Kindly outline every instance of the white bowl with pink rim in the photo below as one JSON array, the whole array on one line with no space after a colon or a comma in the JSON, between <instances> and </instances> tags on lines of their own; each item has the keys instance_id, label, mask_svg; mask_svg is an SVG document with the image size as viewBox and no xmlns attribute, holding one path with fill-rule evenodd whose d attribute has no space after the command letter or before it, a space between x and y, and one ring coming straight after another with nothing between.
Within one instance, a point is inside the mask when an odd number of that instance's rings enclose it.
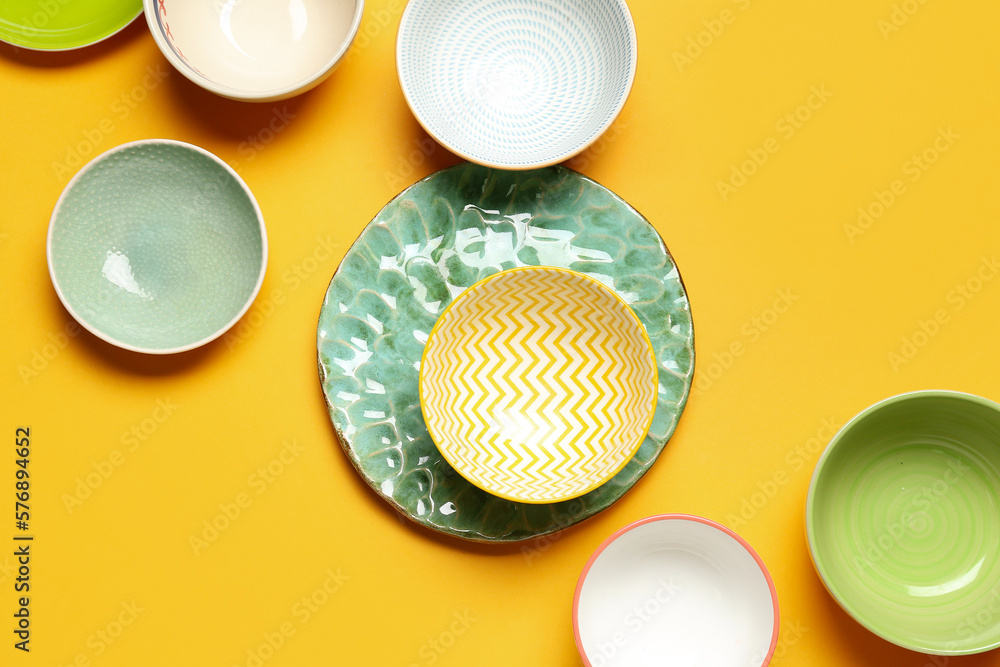
<instances>
[{"instance_id":1,"label":"white bowl with pink rim","mask_svg":"<svg viewBox=\"0 0 1000 667\"><path fill-rule=\"evenodd\" d=\"M625 527L604 541L588 561L579 579L573 601L573 620L576 644L586 667L696 666L701 667L762 667L770 662L777 643L779 628L779 607L774 583L762 559L743 538L724 526L705 518L684 514L663 514L642 519Z\"/></svg>"}]
</instances>

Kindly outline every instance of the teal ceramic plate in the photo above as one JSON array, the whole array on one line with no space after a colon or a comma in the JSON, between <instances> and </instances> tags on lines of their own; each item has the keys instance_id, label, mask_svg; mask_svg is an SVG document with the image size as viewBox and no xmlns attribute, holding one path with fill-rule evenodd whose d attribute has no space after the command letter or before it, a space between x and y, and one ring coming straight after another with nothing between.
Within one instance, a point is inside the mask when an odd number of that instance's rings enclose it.
<instances>
[{"instance_id":1,"label":"teal ceramic plate","mask_svg":"<svg viewBox=\"0 0 1000 667\"><path fill-rule=\"evenodd\" d=\"M834 437L818 463L809 490L806 514L808 540L816 570L833 596L860 624L887 640L911 650L940 655L980 653L1000 646L1000 405L976 396L956 392L924 391L892 397L861 412Z\"/></svg>"},{"instance_id":2,"label":"teal ceramic plate","mask_svg":"<svg viewBox=\"0 0 1000 667\"><path fill-rule=\"evenodd\" d=\"M693 329L688 299L676 266L654 228L622 199L588 178L560 166L525 172L497 171L467 163L438 172L407 189L377 215L348 252L329 285L318 323L319 372L331 419L349 459L372 488L407 517L428 528L470 540L494 542L523 540L564 529L609 507L641 478L660 454L686 403L694 366ZM419 402L418 372L423 346L439 315L459 293L488 275L519 266L555 266L584 273L612 288L634 309L649 334L658 364L658 400L650 432L629 464L604 485L576 499L555 504L527 505L505 500L478 489L455 472L437 451L424 423Z\"/></svg>"},{"instance_id":3,"label":"teal ceramic plate","mask_svg":"<svg viewBox=\"0 0 1000 667\"><path fill-rule=\"evenodd\" d=\"M19 47L38 50L65 50L83 47L96 43L118 32L142 13L142 0L3 0L0 4L0 40Z\"/></svg>"}]
</instances>

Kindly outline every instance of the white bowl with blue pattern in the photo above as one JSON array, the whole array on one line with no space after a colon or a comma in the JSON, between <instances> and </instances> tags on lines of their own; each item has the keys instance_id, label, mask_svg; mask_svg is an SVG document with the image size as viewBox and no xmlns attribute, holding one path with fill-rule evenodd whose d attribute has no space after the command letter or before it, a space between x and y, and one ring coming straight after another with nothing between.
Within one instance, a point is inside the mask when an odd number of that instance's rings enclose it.
<instances>
[{"instance_id":1,"label":"white bowl with blue pattern","mask_svg":"<svg viewBox=\"0 0 1000 667\"><path fill-rule=\"evenodd\" d=\"M403 93L416 118L429 134L451 151L472 162L502 169L531 169L562 162L584 150L614 122L628 97L635 75L637 52L634 24L625 0L411 0L403 13L397 39L397 68Z\"/></svg>"}]
</instances>

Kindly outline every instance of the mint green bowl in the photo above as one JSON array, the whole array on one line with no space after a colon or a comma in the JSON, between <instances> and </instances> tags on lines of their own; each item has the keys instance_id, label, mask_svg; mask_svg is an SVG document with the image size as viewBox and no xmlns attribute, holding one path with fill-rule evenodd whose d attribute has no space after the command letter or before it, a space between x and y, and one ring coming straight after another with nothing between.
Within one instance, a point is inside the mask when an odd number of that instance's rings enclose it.
<instances>
[{"instance_id":1,"label":"mint green bowl","mask_svg":"<svg viewBox=\"0 0 1000 667\"><path fill-rule=\"evenodd\" d=\"M263 217L255 199L242 179L224 161L197 146L173 140L154 139L127 143L111 149L84 166L67 185L55 207L49 227L47 249L49 271L57 295L74 318L99 338L128 350L156 354L176 353L198 347L220 336L244 314L260 290L266 268L267 244Z\"/></svg>"},{"instance_id":2,"label":"mint green bowl","mask_svg":"<svg viewBox=\"0 0 1000 667\"><path fill-rule=\"evenodd\" d=\"M807 536L814 564L828 591L851 616L877 635L904 648L937 655L964 655L1000 647L1000 404L969 394L945 391L920 391L892 397L873 405L851 420L831 441L817 464L809 490L806 512Z\"/></svg>"}]
</instances>

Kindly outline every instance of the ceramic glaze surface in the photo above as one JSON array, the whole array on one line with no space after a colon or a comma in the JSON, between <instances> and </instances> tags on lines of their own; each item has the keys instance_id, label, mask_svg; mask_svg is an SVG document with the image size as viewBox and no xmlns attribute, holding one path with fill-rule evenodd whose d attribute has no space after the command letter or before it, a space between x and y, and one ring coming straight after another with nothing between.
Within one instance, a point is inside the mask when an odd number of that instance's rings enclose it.
<instances>
[{"instance_id":1,"label":"ceramic glaze surface","mask_svg":"<svg viewBox=\"0 0 1000 667\"><path fill-rule=\"evenodd\" d=\"M578 648L586 666L697 665L701 667L760 667L769 663L778 637L778 603L773 584L764 564L748 544L729 530L703 518L680 515L665 515L642 520L616 533L604 543L585 568L579 582L574 603L574 622Z\"/></svg>"},{"instance_id":2,"label":"ceramic glaze surface","mask_svg":"<svg viewBox=\"0 0 1000 667\"><path fill-rule=\"evenodd\" d=\"M87 46L100 41L120 31L142 12L142 0L52 0L48 3L35 0L3 0L0 4L0 40L20 47L38 50L66 50Z\"/></svg>"},{"instance_id":3,"label":"ceramic glaze surface","mask_svg":"<svg viewBox=\"0 0 1000 667\"><path fill-rule=\"evenodd\" d=\"M510 500L533 503L554 502L572 499L600 485L626 464L645 437L655 408L656 360L641 324L627 304L597 281L559 268L525 267L494 274L460 294L439 318L427 342L421 362L420 399L426 425L443 456L463 477L487 492Z\"/></svg>"},{"instance_id":4,"label":"ceramic glaze surface","mask_svg":"<svg viewBox=\"0 0 1000 667\"><path fill-rule=\"evenodd\" d=\"M978 652L1000 646L1000 616L996 613L1000 584L1000 405L966 393L925 391L901 395L876 404L858 415L833 438L814 471L807 504L807 525L810 548L817 571L836 600L863 625L888 640L916 651L946 655Z\"/></svg>"},{"instance_id":5,"label":"ceramic glaze surface","mask_svg":"<svg viewBox=\"0 0 1000 667\"><path fill-rule=\"evenodd\" d=\"M219 94L240 99L272 100L303 92L322 81L346 52L358 28L364 0L220 0L214 3L195 0L146 0L147 19L158 44L172 64L195 82Z\"/></svg>"},{"instance_id":6,"label":"ceramic glaze surface","mask_svg":"<svg viewBox=\"0 0 1000 667\"><path fill-rule=\"evenodd\" d=\"M105 340L128 349L156 353L177 352L206 342L228 329L249 306L260 287L266 262L266 238L259 208L241 179L218 158L193 146L163 139L122 145L92 160L68 185L53 214L49 230L48 249L50 273L60 299L81 324Z\"/></svg>"},{"instance_id":7,"label":"ceramic glaze surface","mask_svg":"<svg viewBox=\"0 0 1000 667\"><path fill-rule=\"evenodd\" d=\"M617 117L630 91L636 66L636 38L631 16L623 0L411 0L402 16L397 41L397 68L403 92L418 121L444 146L471 161L500 168L523 169L553 164L569 158L594 141Z\"/></svg>"},{"instance_id":8,"label":"ceramic glaze surface","mask_svg":"<svg viewBox=\"0 0 1000 667\"><path fill-rule=\"evenodd\" d=\"M550 533L574 524L610 506L638 481L655 461L675 427L688 396L694 365L693 331L689 304L678 271L658 234L648 222L611 191L562 166L527 172L505 172L464 164L437 173L417 183L387 205L367 227L345 257L332 280L321 311L317 334L320 376L334 426L349 459L377 493L415 522L448 534L480 541L515 541ZM548 505L525 505L490 495L465 480L444 460L428 433L420 408L418 375L422 351L440 313L465 289L489 275L518 266L553 266L574 270L601 281L629 303L648 332L657 361L658 381L656 410L646 438L628 464L608 482L577 499Z\"/></svg>"}]
</instances>

